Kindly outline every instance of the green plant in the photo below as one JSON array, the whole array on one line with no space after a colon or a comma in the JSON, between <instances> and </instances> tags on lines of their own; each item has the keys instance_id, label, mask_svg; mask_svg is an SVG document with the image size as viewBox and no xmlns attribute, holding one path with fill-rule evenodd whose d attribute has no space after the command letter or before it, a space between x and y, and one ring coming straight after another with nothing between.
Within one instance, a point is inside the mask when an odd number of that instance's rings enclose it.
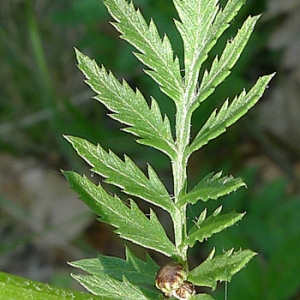
<instances>
[{"instance_id":1,"label":"green plant","mask_svg":"<svg viewBox=\"0 0 300 300\"><path fill-rule=\"evenodd\" d=\"M145 216L133 200L127 206L121 199L106 192L100 184L96 185L86 177L73 172L65 171L64 175L81 198L100 217L100 221L111 225L117 228L116 233L125 239L144 247L161 253L171 258L175 262L157 273L159 267L148 255L145 262L135 257L130 250L126 248L126 260L101 255L97 258L78 261L69 264L87 271L90 275L71 275L94 294L115 299L157 299L161 297L160 291L154 287L156 274L156 284L166 296L173 296L179 299L213 299L207 294L194 294L193 285L209 287L215 289L218 281L230 281L232 276L245 266L255 254L250 250L228 251L215 257L213 249L207 259L194 269L189 271L188 260L188 249L241 220L244 214L233 212L221 213L221 206L208 216L205 209L190 229L187 225L186 208L188 204L195 204L199 201L215 200L246 185L241 179L230 176L222 176L222 172L210 173L194 187L190 189L186 170L189 158L196 151L221 134L247 112L260 98L273 75L260 77L248 92L243 91L230 102L226 100L220 109L213 112L195 137L191 140L191 121L193 113L213 92L218 85L229 75L245 46L259 17L248 17L234 38L228 41L221 56L215 58L209 70L202 70L202 66L212 48L243 5L244 0L229 0L224 8L220 8L217 1L205 0L172 0L180 19L175 24L183 40L184 54L183 63L175 56L168 36L160 37L152 19L148 25L139 10L135 9L134 5L123 0L102 0L115 20L113 24L124 39L137 49L136 57L148 68L145 72L158 84L162 92L172 100L176 107L175 127L173 133L168 116L162 116L158 103L153 97L149 106L139 90L133 91L124 79L121 84L111 72L107 72L103 66L99 67L94 61L76 50L79 67L87 78L87 82L97 94L96 99L104 105L112 112L111 117L127 126L124 130L136 136L141 144L152 147L166 154L169 158L172 166L173 188L171 196L152 167L148 164L148 177L144 174L130 158L125 156L123 161L111 151L105 151L100 145L96 146L81 138L69 136L66 137L78 154L92 166L92 171L106 178L106 182L119 188L127 195L137 197L168 212L173 222L174 236L174 244L168 237L154 211L150 208L150 217Z\"/></svg>"}]
</instances>

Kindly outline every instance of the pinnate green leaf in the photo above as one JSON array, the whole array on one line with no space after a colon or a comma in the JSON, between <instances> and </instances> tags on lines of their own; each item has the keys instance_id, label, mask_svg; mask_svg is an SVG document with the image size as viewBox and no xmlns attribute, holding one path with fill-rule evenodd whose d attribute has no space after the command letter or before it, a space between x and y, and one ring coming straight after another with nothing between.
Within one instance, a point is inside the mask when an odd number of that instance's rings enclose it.
<instances>
[{"instance_id":1,"label":"pinnate green leaf","mask_svg":"<svg viewBox=\"0 0 300 300\"><path fill-rule=\"evenodd\" d=\"M178 59L174 57L173 50L169 40L166 35L162 40L153 21L151 19L149 26L146 22L139 9L135 9L133 3L129 3L124 0L103 0L113 18L117 22L113 24L117 30L121 33L121 37L135 47L140 53L135 53L136 57L145 65L151 69L145 72L150 75L160 86L162 91L168 96L176 102L179 102L183 91L183 86L180 71L180 67Z\"/></svg>"},{"instance_id":2,"label":"pinnate green leaf","mask_svg":"<svg viewBox=\"0 0 300 300\"><path fill-rule=\"evenodd\" d=\"M209 52L216 43L221 34L229 27L229 24L237 13L243 4L245 0L229 0L227 4L223 10L218 8L217 1L205 0L201 1L187 0L173 0L181 22L176 21L176 25L182 37L184 45L184 51L185 55L184 59L185 67L185 85L189 91L190 105L196 101L198 98L193 96L197 85L199 73L202 64L207 58Z\"/></svg>"},{"instance_id":3,"label":"pinnate green leaf","mask_svg":"<svg viewBox=\"0 0 300 300\"><path fill-rule=\"evenodd\" d=\"M202 242L210 237L214 234L220 232L225 229L233 225L237 222L243 218L244 214L240 213L237 213L233 211L225 214L221 214L221 207L220 207L214 211L213 214L206 218L206 209L203 211L195 224L191 229L185 242L189 247L193 247L196 241Z\"/></svg>"},{"instance_id":4,"label":"pinnate green leaf","mask_svg":"<svg viewBox=\"0 0 300 300\"><path fill-rule=\"evenodd\" d=\"M101 217L100 221L111 225L117 228L116 233L122 237L144 247L155 250L162 253L167 256L172 256L176 254L175 246L172 243L168 238L161 224L154 213L150 208L150 216L148 219L138 207L134 201L130 201L130 206L128 206L120 199L116 196L111 196L99 185L97 186L90 181L84 176L83 177L74 172L63 172L71 186L80 196L83 201L97 214Z\"/></svg>"},{"instance_id":5,"label":"pinnate green leaf","mask_svg":"<svg viewBox=\"0 0 300 300\"><path fill-rule=\"evenodd\" d=\"M205 261L197 267L189 272L188 276L188 280L196 285L201 286L206 286L215 289L218 281L225 281L229 282L234 274L241 270L241 269L257 254L250 250L240 250L234 253L232 249L223 254L213 257L214 250Z\"/></svg>"},{"instance_id":6,"label":"pinnate green leaf","mask_svg":"<svg viewBox=\"0 0 300 300\"><path fill-rule=\"evenodd\" d=\"M203 78L202 78L200 87L198 91L198 97L195 101L201 102L205 100L208 96L212 94L216 87L229 75L232 68L235 64L239 58L247 43L252 33L259 16L249 17L245 22L233 40L229 40L220 58L216 57L213 63L209 72L205 71Z\"/></svg>"},{"instance_id":7,"label":"pinnate green leaf","mask_svg":"<svg viewBox=\"0 0 300 300\"><path fill-rule=\"evenodd\" d=\"M171 159L174 155L174 142L171 133L169 119L165 116L163 119L157 102L152 97L151 107L149 107L145 99L139 90L133 91L124 79L121 83L114 77L112 73L108 73L102 65L101 69L93 60L76 50L76 54L78 62L78 66L87 78L86 81L97 94L95 98L113 112L111 117L129 126L125 130L140 138L138 141L143 144L153 147L167 154Z\"/></svg>"},{"instance_id":8,"label":"pinnate green leaf","mask_svg":"<svg viewBox=\"0 0 300 300\"><path fill-rule=\"evenodd\" d=\"M158 299L159 294L155 291L151 291L146 289L142 287L137 286L131 283L124 277L122 281L117 280L103 273L100 275L79 275L71 274L74 279L75 279L89 291L93 294L104 297L107 297L108 299L121 300L127 299L128 300L134 300L138 299L141 300Z\"/></svg>"},{"instance_id":9,"label":"pinnate green leaf","mask_svg":"<svg viewBox=\"0 0 300 300\"><path fill-rule=\"evenodd\" d=\"M201 63L206 59L207 55L203 47L207 45L208 33L218 11L217 1L215 0L192 1L186 0L175 0L174 3L181 21L175 21L177 28L180 33L183 40L184 50L185 83L186 89L191 93L192 93L198 79ZM192 95L188 95L189 98Z\"/></svg>"},{"instance_id":10,"label":"pinnate green leaf","mask_svg":"<svg viewBox=\"0 0 300 300\"><path fill-rule=\"evenodd\" d=\"M159 268L159 267L151 258L147 253L145 262L139 259L126 247L126 260L117 257L107 256L99 254L98 258L88 259L84 259L77 261L69 263L71 266L79 268L87 272L91 275L99 275L106 274L116 280L122 281L124 275L131 283L136 284L154 286L155 279L155 275Z\"/></svg>"},{"instance_id":11,"label":"pinnate green leaf","mask_svg":"<svg viewBox=\"0 0 300 300\"><path fill-rule=\"evenodd\" d=\"M159 267L147 254L146 261L143 261L134 256L130 250L126 247L126 260L115 257L100 255L96 258L92 259L85 259L78 261L69 263L71 266L79 268L89 273L89 275L71 275L81 283L91 292L97 295L104 296L108 295L117 299L127 299L129 292L130 294L129 299L158 299L159 291L154 288L156 273ZM138 285L143 286L141 289Z\"/></svg>"},{"instance_id":12,"label":"pinnate green leaf","mask_svg":"<svg viewBox=\"0 0 300 300\"><path fill-rule=\"evenodd\" d=\"M227 128L234 123L240 118L247 113L248 110L255 105L262 95L268 84L274 75L275 74L264 76L258 79L255 85L251 89L247 94L245 90L238 96L234 99L230 105L227 99L218 112L215 110L211 115L199 132L193 141L189 148L189 154L197 150L210 141L210 140L215 138L225 132Z\"/></svg>"},{"instance_id":13,"label":"pinnate green leaf","mask_svg":"<svg viewBox=\"0 0 300 300\"><path fill-rule=\"evenodd\" d=\"M199 199L205 202L210 199L216 200L220 197L230 193L238 189L239 187L246 186L242 179L238 178L234 178L231 176L227 176L221 177L223 172L216 173L216 174L212 172L206 176L189 192L180 199L180 203L188 203L195 204Z\"/></svg>"},{"instance_id":14,"label":"pinnate green leaf","mask_svg":"<svg viewBox=\"0 0 300 300\"><path fill-rule=\"evenodd\" d=\"M174 210L173 202L164 186L153 169L148 164L148 170L149 180L145 175L134 163L127 155L123 161L111 151L107 152L99 145L96 146L83 139L76 137L67 136L66 138L72 145L79 155L93 167L92 171L106 178L106 182L122 188L125 193L139 197L170 212Z\"/></svg>"},{"instance_id":15,"label":"pinnate green leaf","mask_svg":"<svg viewBox=\"0 0 300 300\"><path fill-rule=\"evenodd\" d=\"M244 0L228 0L225 7L221 8L217 0L172 0L180 18L175 24L183 40L184 52L184 75L182 79L178 57L174 56L171 44L167 36L161 37L152 19L148 25L139 10L134 7L133 3L126 0L103 0L115 22L113 24L123 38L137 49L136 57L149 69L145 71L176 104L175 132L176 142L172 135L169 119L162 115L157 102L152 98L149 106L139 90L133 91L125 81L119 82L113 74L76 50L79 66L87 78L87 82L97 94L95 98L108 108L112 113L111 117L127 126L124 130L138 137L138 142L155 148L167 154L171 160L174 180L174 203L163 184L150 165L146 176L126 155L123 160L111 151L105 151L100 145L96 146L82 139L74 137L67 137L80 156L84 158L92 167L92 171L106 178L106 182L121 188L124 193L138 197L169 212L174 226L175 245L171 242L156 215L151 209L147 218L134 201L124 202L116 196L109 195L102 187L73 172L63 172L71 185L91 209L101 217L100 221L116 227L116 231L121 237L144 247L157 251L178 261L186 262L188 248L231 226L241 219L244 214L232 212L221 214L221 206L207 218L205 209L200 215L197 221L187 235L186 210L186 203L194 204L200 200L216 199L245 185L243 181L229 176L222 177L222 173L209 174L189 192L185 194L187 181L186 174L186 166L190 155L213 139L217 137L246 113L261 97L273 75L260 77L249 92L244 91L230 103L227 99L219 110L213 112L190 144L190 133L192 113L215 89L230 73L250 37L258 17L249 17L238 32L235 38L227 42L220 58L216 57L208 70L204 71L202 79L199 85L200 70L212 48L243 5ZM148 257L144 263L127 250L125 260L99 255L98 259L80 261L71 264L90 273L89 275L72 275L93 294L116 299L155 299L162 298L158 291L153 289L155 273L159 267ZM223 254L214 256L214 250L206 260L188 274L188 280L197 285L210 287L215 290L218 281L230 281L232 276L245 266L256 253L249 250L241 250L234 253L233 249ZM208 294L192 295L191 300L212 299Z\"/></svg>"},{"instance_id":16,"label":"pinnate green leaf","mask_svg":"<svg viewBox=\"0 0 300 300\"><path fill-rule=\"evenodd\" d=\"M224 8L219 10L217 14L213 24L209 29L209 31L207 35L207 39L204 43L203 46L205 50L202 55L206 55L212 48L216 43L219 38L223 33L229 26L231 21L232 21L239 11L244 4L246 0L228 0L225 7ZM206 60L203 57L202 61Z\"/></svg>"}]
</instances>

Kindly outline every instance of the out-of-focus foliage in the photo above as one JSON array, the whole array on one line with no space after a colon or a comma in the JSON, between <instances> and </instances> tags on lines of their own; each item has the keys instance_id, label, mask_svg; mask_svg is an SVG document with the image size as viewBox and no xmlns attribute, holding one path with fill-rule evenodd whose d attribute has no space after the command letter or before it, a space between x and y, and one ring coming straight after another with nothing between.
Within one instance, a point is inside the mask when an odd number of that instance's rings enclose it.
<instances>
[{"instance_id":1,"label":"out-of-focus foliage","mask_svg":"<svg viewBox=\"0 0 300 300\"><path fill-rule=\"evenodd\" d=\"M269 96L260 108L259 118L260 130L265 133L264 142L268 151L282 166L290 177L295 177L294 162L300 158L300 103L299 99L300 89L300 37L299 33L300 25L300 5L299 1L282 1L274 0L268 2L267 13L265 16L266 21L274 23L274 28L268 41L267 45L276 56L280 57L277 64L277 68L279 71L278 83L271 91ZM276 120L276 122L266 122L271 119Z\"/></svg>"}]
</instances>

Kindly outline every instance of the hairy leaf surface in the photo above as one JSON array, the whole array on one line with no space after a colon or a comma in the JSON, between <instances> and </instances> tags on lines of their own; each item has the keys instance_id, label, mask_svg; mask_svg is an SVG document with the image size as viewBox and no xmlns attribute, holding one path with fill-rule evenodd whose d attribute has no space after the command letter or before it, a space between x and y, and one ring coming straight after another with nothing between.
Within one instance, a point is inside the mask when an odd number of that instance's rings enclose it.
<instances>
[{"instance_id":1,"label":"hairy leaf surface","mask_svg":"<svg viewBox=\"0 0 300 300\"><path fill-rule=\"evenodd\" d=\"M225 229L233 225L237 222L243 218L244 214L234 212L226 213L221 215L221 207L211 215L207 218L205 218L206 214L206 210L202 213L195 224L191 229L185 242L191 247L193 247L196 241L202 242L210 237L214 234L220 232Z\"/></svg>"},{"instance_id":2,"label":"hairy leaf surface","mask_svg":"<svg viewBox=\"0 0 300 300\"><path fill-rule=\"evenodd\" d=\"M158 299L159 293L155 291L151 291L133 284L131 283L124 277L122 281L117 280L103 273L103 274L95 276L91 275L77 275L71 274L74 279L75 279L93 294L109 298L107 299L124 300L124 299L131 300L141 300Z\"/></svg>"},{"instance_id":3,"label":"hairy leaf surface","mask_svg":"<svg viewBox=\"0 0 300 300\"><path fill-rule=\"evenodd\" d=\"M101 217L100 221L111 225L117 228L116 233L122 237L144 247L153 249L166 255L167 256L175 256L176 250L174 246L167 236L161 224L152 210L150 210L150 215L149 220L138 207L134 201L130 201L130 207L126 205L123 201L116 196L111 196L99 185L97 186L90 181L84 176L83 177L74 172L64 172L65 175L72 187L80 196L83 201L97 214Z\"/></svg>"},{"instance_id":4,"label":"hairy leaf surface","mask_svg":"<svg viewBox=\"0 0 300 300\"><path fill-rule=\"evenodd\" d=\"M223 254L212 257L213 253L201 264L193 270L189 272L188 276L188 280L197 285L202 286L206 286L215 289L217 285L217 281L230 281L232 276L244 267L244 266L257 254L249 250L240 250L234 253L232 249Z\"/></svg>"},{"instance_id":5,"label":"hairy leaf surface","mask_svg":"<svg viewBox=\"0 0 300 300\"><path fill-rule=\"evenodd\" d=\"M222 176L222 171L216 174L212 172L206 176L189 192L181 198L180 203L190 203L194 204L200 199L205 202L210 199L216 200L220 197L230 193L236 190L240 187L245 186L245 183L239 178L234 178L231 176L220 177Z\"/></svg>"},{"instance_id":6,"label":"hairy leaf surface","mask_svg":"<svg viewBox=\"0 0 300 300\"><path fill-rule=\"evenodd\" d=\"M229 24L237 13L243 4L245 0L229 0L223 10L217 5L218 1L214 0L193 1L187 0L173 0L177 11L180 18L180 22L176 21L176 25L182 37L184 45L185 80L185 84L187 88L190 105L196 102L198 96L193 96L196 91L199 73L202 64L207 58L209 52L216 43L221 34L229 27Z\"/></svg>"},{"instance_id":7,"label":"hairy leaf surface","mask_svg":"<svg viewBox=\"0 0 300 300\"><path fill-rule=\"evenodd\" d=\"M126 247L126 260L117 257L107 256L99 254L98 258L89 259L85 259L69 263L71 266L79 268L87 272L92 275L97 275L106 274L116 280L122 281L124 275L132 284L138 284L154 286L155 279L155 275L159 268L159 267L151 258L147 253L145 262L139 259Z\"/></svg>"},{"instance_id":8,"label":"hairy leaf surface","mask_svg":"<svg viewBox=\"0 0 300 300\"><path fill-rule=\"evenodd\" d=\"M161 112L156 100L152 98L151 106L150 108L139 90L133 91L124 79L121 83L114 77L112 73L108 73L102 65L101 69L93 60L76 50L76 54L78 62L78 66L87 78L87 82L98 95L95 98L113 112L112 117L120 122L130 126L124 130L139 137L139 142L146 145L151 146L167 154L171 159L174 155L174 143L171 132L169 120L166 116L162 118Z\"/></svg>"},{"instance_id":9,"label":"hairy leaf surface","mask_svg":"<svg viewBox=\"0 0 300 300\"><path fill-rule=\"evenodd\" d=\"M209 72L205 71L203 78L202 78L200 87L198 91L198 98L194 101L200 102L204 101L208 96L212 94L216 87L229 75L232 68L238 60L248 41L256 23L259 17L260 16L254 17L249 17L245 22L234 39L228 41L226 46L220 58L216 57L213 63Z\"/></svg>"},{"instance_id":10,"label":"hairy leaf surface","mask_svg":"<svg viewBox=\"0 0 300 300\"><path fill-rule=\"evenodd\" d=\"M192 91L198 79L201 61L205 55L203 52L203 45L206 45L207 35L218 11L217 0L192 1L180 0L175 0L174 3L180 18L180 22L175 22L183 40L184 46L184 50L185 80L186 86L188 91Z\"/></svg>"},{"instance_id":11,"label":"hairy leaf surface","mask_svg":"<svg viewBox=\"0 0 300 300\"><path fill-rule=\"evenodd\" d=\"M117 21L112 25L121 33L121 37L135 47L140 53L135 53L138 59L151 70L146 71L160 86L162 91L168 96L176 102L180 102L181 96L183 92L179 61L174 56L173 50L169 40L166 35L161 39L157 30L156 26L151 19L149 26L146 22L140 11L135 9L132 2L130 4L124 0L103 0L111 15Z\"/></svg>"},{"instance_id":12,"label":"hairy leaf surface","mask_svg":"<svg viewBox=\"0 0 300 300\"><path fill-rule=\"evenodd\" d=\"M148 164L148 170L149 180L145 175L126 155L124 161L123 161L111 151L107 152L99 145L96 146L81 138L68 136L66 138L73 146L80 156L86 160L92 167L92 171L106 178L106 182L122 188L127 194L139 197L166 210L171 213L174 209L173 202L164 186L153 169Z\"/></svg>"},{"instance_id":13,"label":"hairy leaf surface","mask_svg":"<svg viewBox=\"0 0 300 300\"><path fill-rule=\"evenodd\" d=\"M268 84L274 75L274 74L260 77L256 83L247 94L245 89L239 96L234 99L230 105L227 99L217 114L216 110L212 113L208 120L200 130L190 146L189 153L191 153L197 150L210 141L210 140L215 138L225 132L227 128L234 123L240 118L247 113L250 108L255 105L262 95Z\"/></svg>"}]
</instances>

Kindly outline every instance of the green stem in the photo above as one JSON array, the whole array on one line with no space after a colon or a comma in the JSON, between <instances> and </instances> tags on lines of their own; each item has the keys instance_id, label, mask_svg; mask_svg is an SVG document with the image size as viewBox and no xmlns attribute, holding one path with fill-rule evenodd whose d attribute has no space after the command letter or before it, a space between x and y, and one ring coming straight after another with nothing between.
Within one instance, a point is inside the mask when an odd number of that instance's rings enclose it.
<instances>
[{"instance_id":1,"label":"green stem","mask_svg":"<svg viewBox=\"0 0 300 300\"><path fill-rule=\"evenodd\" d=\"M183 103L177 107L176 124L176 145L177 147L176 156L172 163L173 174L174 178L174 201L176 205L180 199L180 197L186 193L187 167L188 156L186 153L186 149L188 145L190 136L190 132L191 116L189 112L185 100ZM186 232L187 228L186 219L186 205L178 206L177 204L175 215L174 222L175 244L178 250L180 258L184 264L187 260L187 247L182 247L182 243L183 243L187 233Z\"/></svg>"}]
</instances>

